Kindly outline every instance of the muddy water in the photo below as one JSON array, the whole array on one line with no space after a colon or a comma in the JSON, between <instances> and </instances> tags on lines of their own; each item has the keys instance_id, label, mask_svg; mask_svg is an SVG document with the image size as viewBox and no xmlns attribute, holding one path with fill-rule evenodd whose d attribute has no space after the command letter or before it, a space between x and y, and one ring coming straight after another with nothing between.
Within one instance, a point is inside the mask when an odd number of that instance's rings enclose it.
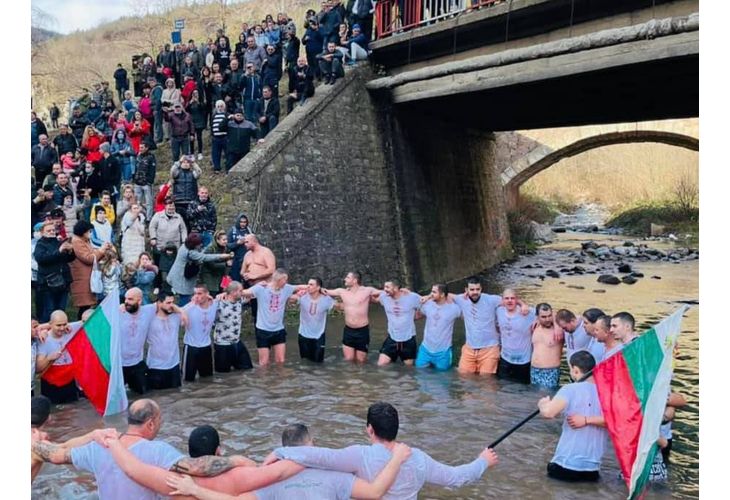
<instances>
[{"instance_id":1,"label":"muddy water","mask_svg":"<svg viewBox=\"0 0 730 500\"><path fill-rule=\"evenodd\" d=\"M341 339L342 317L330 318L327 331L327 356L323 366L298 361L295 336L290 334L286 365L218 376L207 381L183 386L182 390L160 391L151 394L163 407L164 421L160 437L185 451L187 434L196 426L209 423L219 429L226 453L241 453L259 460L278 444L280 432L288 423L303 422L310 427L318 444L335 447L367 442L364 430L366 407L377 399L395 403L402 417L399 438L430 453L437 459L454 465L472 460L484 446L533 410L542 393L535 389L489 377L461 377L454 371L439 373L396 366L378 369L374 365L384 334L385 318L379 305L371 306L372 343L368 366L353 366L342 362L338 344ZM517 289L530 304L545 301L577 311L596 306L608 312L631 311L643 328L676 309L678 300L698 299L698 261L680 263L645 263L634 266L647 276L634 285L607 286L595 283L596 275L540 279L531 275L537 271L522 266L537 263L558 268L566 265L566 249L574 250L588 235L569 232L548 248L488 275L488 292L497 293L507 284ZM535 498L568 499L575 498L624 499L626 491L610 448L604 458L601 481L593 485L570 485L547 479L544 467L551 458L560 433L560 420L550 421L536 418L497 447L502 463L476 484L455 490L426 487L420 498ZM689 400L689 408L679 411L674 430L674 445L669 484L651 488L647 498L695 498L699 494L698 447L698 306L693 307L684 319L674 384ZM47 465L33 486L33 498L96 498L93 478L70 468ZM54 439L64 439L102 424L86 401L57 410L49 427ZM455 355L463 342L463 325L459 325L455 334ZM254 341L247 327L246 344L253 353ZM122 419L111 419L106 423L124 429ZM418 324L419 341L423 326ZM662 280L649 279L658 274Z\"/></svg>"}]
</instances>

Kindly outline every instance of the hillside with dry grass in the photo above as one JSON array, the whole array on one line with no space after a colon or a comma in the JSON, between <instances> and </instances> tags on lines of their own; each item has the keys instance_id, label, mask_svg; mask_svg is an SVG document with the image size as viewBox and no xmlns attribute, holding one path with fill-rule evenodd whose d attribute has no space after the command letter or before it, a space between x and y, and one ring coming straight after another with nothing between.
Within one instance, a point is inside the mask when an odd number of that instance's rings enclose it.
<instances>
[{"instance_id":1,"label":"hillside with dry grass","mask_svg":"<svg viewBox=\"0 0 730 500\"><path fill-rule=\"evenodd\" d=\"M221 3L216 1L178 7L161 14L149 14L122 18L90 30L50 39L35 46L32 51L31 77L34 107L39 110L46 110L52 102L65 104L70 97L78 95L81 89L101 80L113 81L112 76L117 64L121 62L127 70L131 71L131 56L145 52L156 55L161 45L169 43L174 19L185 19L185 28L182 33L183 40L194 39L198 45L215 35L216 30L224 26L232 44L236 43L242 22L255 23L261 22L268 13L276 17L277 12L284 12L297 23L299 37L303 34L301 29L306 9L319 9L319 2L310 0L252 0L247 2L228 4L223 11Z\"/></svg>"}]
</instances>

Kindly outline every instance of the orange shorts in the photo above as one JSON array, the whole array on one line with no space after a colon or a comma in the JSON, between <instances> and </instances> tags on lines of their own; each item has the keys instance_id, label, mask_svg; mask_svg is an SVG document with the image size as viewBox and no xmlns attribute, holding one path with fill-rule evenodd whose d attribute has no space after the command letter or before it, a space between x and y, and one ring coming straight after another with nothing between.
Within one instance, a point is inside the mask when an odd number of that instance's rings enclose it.
<instances>
[{"instance_id":1,"label":"orange shorts","mask_svg":"<svg viewBox=\"0 0 730 500\"><path fill-rule=\"evenodd\" d=\"M474 349L466 345L462 345L461 355L458 366L458 372L463 373L496 374L498 363L500 356L500 346L497 345L479 349Z\"/></svg>"}]
</instances>

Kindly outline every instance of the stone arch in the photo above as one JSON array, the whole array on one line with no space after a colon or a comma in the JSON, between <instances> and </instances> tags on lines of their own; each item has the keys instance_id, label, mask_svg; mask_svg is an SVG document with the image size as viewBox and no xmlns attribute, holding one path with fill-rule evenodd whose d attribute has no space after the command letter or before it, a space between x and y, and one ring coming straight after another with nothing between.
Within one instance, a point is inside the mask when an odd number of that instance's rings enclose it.
<instances>
[{"instance_id":1,"label":"stone arch","mask_svg":"<svg viewBox=\"0 0 730 500\"><path fill-rule=\"evenodd\" d=\"M640 143L655 142L680 147L699 152L699 139L685 134L654 130L634 130L630 131L609 132L580 139L554 151L549 151L547 147L544 155L540 155L510 178L504 185L505 194L508 208L514 207L518 198L519 188L532 177L562 160L600 147L618 144Z\"/></svg>"}]
</instances>

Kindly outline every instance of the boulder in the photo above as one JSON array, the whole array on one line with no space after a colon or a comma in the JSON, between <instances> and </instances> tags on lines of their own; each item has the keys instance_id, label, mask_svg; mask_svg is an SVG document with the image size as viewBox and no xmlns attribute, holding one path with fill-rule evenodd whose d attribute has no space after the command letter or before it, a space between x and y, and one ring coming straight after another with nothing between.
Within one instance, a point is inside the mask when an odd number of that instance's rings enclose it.
<instances>
[{"instance_id":1,"label":"boulder","mask_svg":"<svg viewBox=\"0 0 730 500\"><path fill-rule=\"evenodd\" d=\"M545 272L545 275L551 277L555 278L559 278L560 276L560 275L557 271L550 269Z\"/></svg>"},{"instance_id":2,"label":"boulder","mask_svg":"<svg viewBox=\"0 0 730 500\"><path fill-rule=\"evenodd\" d=\"M623 246L627 247L631 247L635 246L633 242L629 241L624 241Z\"/></svg>"},{"instance_id":3,"label":"boulder","mask_svg":"<svg viewBox=\"0 0 730 500\"><path fill-rule=\"evenodd\" d=\"M600 275L597 280L600 283L615 285L621 284L621 280L617 277L613 275L607 274L603 274L605 275Z\"/></svg>"},{"instance_id":4,"label":"boulder","mask_svg":"<svg viewBox=\"0 0 730 500\"><path fill-rule=\"evenodd\" d=\"M598 248L599 245L593 241L589 241L585 242L582 242L581 245L582 250L594 249Z\"/></svg>"},{"instance_id":5,"label":"boulder","mask_svg":"<svg viewBox=\"0 0 730 500\"><path fill-rule=\"evenodd\" d=\"M552 226L552 231L556 233L565 233L567 230L567 228L563 226L554 226L553 228Z\"/></svg>"},{"instance_id":6,"label":"boulder","mask_svg":"<svg viewBox=\"0 0 730 500\"><path fill-rule=\"evenodd\" d=\"M644 278L644 274L640 272L636 271L632 271L630 275L636 278Z\"/></svg>"},{"instance_id":7,"label":"boulder","mask_svg":"<svg viewBox=\"0 0 730 500\"><path fill-rule=\"evenodd\" d=\"M630 275L625 275L627 276L622 277L621 281L626 284L631 285L636 283L637 281L638 280L634 277Z\"/></svg>"},{"instance_id":8,"label":"boulder","mask_svg":"<svg viewBox=\"0 0 730 500\"><path fill-rule=\"evenodd\" d=\"M540 224L534 221L530 221L531 230L533 235L533 238L539 242L548 243L552 243L555 239L555 233L549 225L545 224Z\"/></svg>"},{"instance_id":9,"label":"boulder","mask_svg":"<svg viewBox=\"0 0 730 500\"><path fill-rule=\"evenodd\" d=\"M632 271L631 266L628 264L620 264L618 268L618 272L623 273L631 273Z\"/></svg>"},{"instance_id":10,"label":"boulder","mask_svg":"<svg viewBox=\"0 0 730 500\"><path fill-rule=\"evenodd\" d=\"M652 223L650 225L650 235L654 237L659 236L665 233L665 226Z\"/></svg>"},{"instance_id":11,"label":"boulder","mask_svg":"<svg viewBox=\"0 0 730 500\"><path fill-rule=\"evenodd\" d=\"M660 280L663 279L659 276L655 275L650 278L652 279Z\"/></svg>"}]
</instances>

